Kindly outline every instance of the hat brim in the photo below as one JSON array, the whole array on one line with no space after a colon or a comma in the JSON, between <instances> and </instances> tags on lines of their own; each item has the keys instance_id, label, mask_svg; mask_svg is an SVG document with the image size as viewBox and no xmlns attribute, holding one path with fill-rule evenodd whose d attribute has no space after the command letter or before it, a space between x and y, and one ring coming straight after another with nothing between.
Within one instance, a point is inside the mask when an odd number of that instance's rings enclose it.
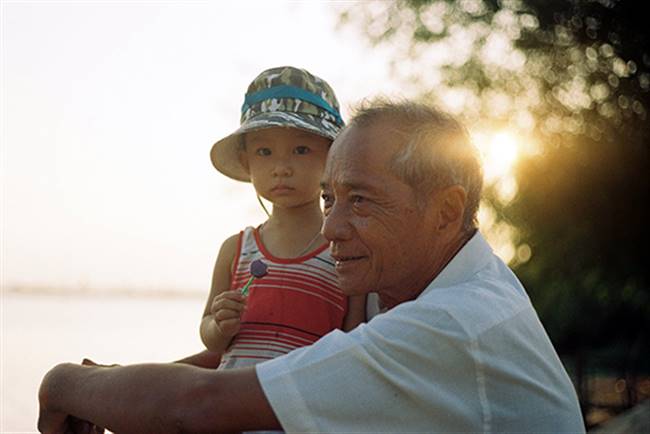
<instances>
[{"instance_id":1,"label":"hat brim","mask_svg":"<svg viewBox=\"0 0 650 434\"><path fill-rule=\"evenodd\" d=\"M228 136L216 142L211 148L210 155L213 166L223 174L233 179L244 182L250 182L250 176L241 163L239 154L240 144L240 136L245 133L272 127L297 128L329 139L333 141L342 127L329 120L312 115L301 113L275 112L265 112L248 120L237 130Z\"/></svg>"}]
</instances>

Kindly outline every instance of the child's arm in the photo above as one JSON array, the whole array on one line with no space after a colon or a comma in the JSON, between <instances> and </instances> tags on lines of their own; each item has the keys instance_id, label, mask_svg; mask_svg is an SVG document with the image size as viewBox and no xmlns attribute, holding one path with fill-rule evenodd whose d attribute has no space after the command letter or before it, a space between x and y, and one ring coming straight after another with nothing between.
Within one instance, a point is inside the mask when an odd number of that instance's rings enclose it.
<instances>
[{"instance_id":1,"label":"child's arm","mask_svg":"<svg viewBox=\"0 0 650 434\"><path fill-rule=\"evenodd\" d=\"M232 269L237 251L239 234L227 238L222 245L214 269L210 294L207 300L200 327L201 340L209 351L221 354L226 350L232 338L239 328L239 320L244 304L244 298L239 294L233 291L229 291Z\"/></svg>"},{"instance_id":2,"label":"child's arm","mask_svg":"<svg viewBox=\"0 0 650 434\"><path fill-rule=\"evenodd\" d=\"M353 329L360 324L366 321L366 295L359 295L355 296L350 296L348 299L348 311L344 320L343 329L345 331L349 331Z\"/></svg>"}]
</instances>

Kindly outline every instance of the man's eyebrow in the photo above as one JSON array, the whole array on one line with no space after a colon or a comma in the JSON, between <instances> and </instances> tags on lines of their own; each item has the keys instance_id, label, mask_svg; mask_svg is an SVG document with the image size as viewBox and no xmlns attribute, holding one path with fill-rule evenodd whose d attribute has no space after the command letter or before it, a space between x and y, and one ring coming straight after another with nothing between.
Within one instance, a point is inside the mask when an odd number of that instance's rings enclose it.
<instances>
[{"instance_id":1,"label":"man's eyebrow","mask_svg":"<svg viewBox=\"0 0 650 434\"><path fill-rule=\"evenodd\" d=\"M375 192L379 190L378 186L374 186L366 182L362 182L351 180L344 180L336 183L337 185L346 189L347 190L359 190L371 192ZM320 186L321 184L321 189L331 188L330 183L326 181L321 181Z\"/></svg>"}]
</instances>

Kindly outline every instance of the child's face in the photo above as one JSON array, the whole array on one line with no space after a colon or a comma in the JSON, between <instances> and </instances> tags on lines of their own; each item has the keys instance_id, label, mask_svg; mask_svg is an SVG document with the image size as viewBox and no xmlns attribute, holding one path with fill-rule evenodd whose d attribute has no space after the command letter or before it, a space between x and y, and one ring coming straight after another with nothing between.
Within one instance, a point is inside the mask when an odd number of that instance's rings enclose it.
<instances>
[{"instance_id":1,"label":"child's face","mask_svg":"<svg viewBox=\"0 0 650 434\"><path fill-rule=\"evenodd\" d=\"M299 206L319 199L320 193L320 183L323 172L330 143L328 139L293 128L274 127L245 134L245 149L241 155L242 164L248 169L253 184L258 194L277 206L292 207Z\"/></svg>"}]
</instances>

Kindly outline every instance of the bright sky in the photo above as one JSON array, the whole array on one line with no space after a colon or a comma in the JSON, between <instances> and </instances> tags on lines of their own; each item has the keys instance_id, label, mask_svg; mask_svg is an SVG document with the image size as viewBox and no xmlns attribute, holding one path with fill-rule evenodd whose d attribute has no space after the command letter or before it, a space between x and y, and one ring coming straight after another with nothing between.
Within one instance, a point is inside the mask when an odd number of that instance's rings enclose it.
<instances>
[{"instance_id":1,"label":"bright sky","mask_svg":"<svg viewBox=\"0 0 650 434\"><path fill-rule=\"evenodd\" d=\"M289 64L305 68L332 84L347 115L347 107L362 98L379 93L396 94L396 86L388 77L387 55L369 47L354 29L335 29L337 17L332 3L318 2L69 2L2 1L2 143L0 151L1 193L1 274L3 288L26 286L100 289L207 290L219 245L228 235L265 220L250 185L229 180L214 170L207 156L212 143L237 128L244 92L250 81L265 68Z\"/></svg>"}]
</instances>

